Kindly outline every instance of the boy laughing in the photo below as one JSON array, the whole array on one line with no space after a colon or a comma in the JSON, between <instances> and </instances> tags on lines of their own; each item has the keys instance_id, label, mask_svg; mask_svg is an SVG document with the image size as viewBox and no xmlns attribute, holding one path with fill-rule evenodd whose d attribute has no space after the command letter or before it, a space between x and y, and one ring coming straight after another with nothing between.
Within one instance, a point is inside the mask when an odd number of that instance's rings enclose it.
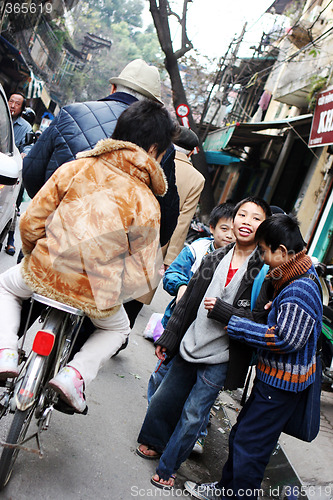
<instances>
[{"instance_id":1,"label":"boy laughing","mask_svg":"<svg viewBox=\"0 0 333 500\"><path fill-rule=\"evenodd\" d=\"M156 356L163 361L165 355L175 358L171 367L163 381L151 400L138 438L139 446L136 452L143 458L160 458L156 473L151 480L155 486L168 490L174 486L174 474L189 455L205 423L205 417L222 387L232 389L243 386L252 352L247 346L237 341L230 341L225 331L225 324L209 318L204 304L205 296L218 297L237 308L241 307L249 310L253 280L259 272L263 264L258 251L255 236L258 226L271 214L270 209L265 201L253 196L242 201L234 209L233 226L236 242L207 255L189 283L183 296L176 306L163 334L156 342Z\"/></svg>"}]
</instances>

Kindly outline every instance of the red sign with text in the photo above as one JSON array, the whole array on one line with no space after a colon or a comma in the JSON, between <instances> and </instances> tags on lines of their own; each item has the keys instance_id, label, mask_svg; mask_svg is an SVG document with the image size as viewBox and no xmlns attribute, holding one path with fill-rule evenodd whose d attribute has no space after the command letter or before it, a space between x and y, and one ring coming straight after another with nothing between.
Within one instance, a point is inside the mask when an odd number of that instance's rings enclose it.
<instances>
[{"instance_id":1,"label":"red sign with text","mask_svg":"<svg viewBox=\"0 0 333 500\"><path fill-rule=\"evenodd\" d=\"M333 87L331 87L324 92L319 93L313 118L308 147L318 147L333 144Z\"/></svg>"}]
</instances>

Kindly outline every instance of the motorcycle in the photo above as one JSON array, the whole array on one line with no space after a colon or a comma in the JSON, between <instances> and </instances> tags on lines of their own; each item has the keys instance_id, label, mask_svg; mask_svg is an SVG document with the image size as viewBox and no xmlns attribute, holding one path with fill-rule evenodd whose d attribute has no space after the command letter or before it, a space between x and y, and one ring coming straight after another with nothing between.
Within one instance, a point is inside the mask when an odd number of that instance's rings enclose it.
<instances>
[{"instance_id":1,"label":"motorcycle","mask_svg":"<svg viewBox=\"0 0 333 500\"><path fill-rule=\"evenodd\" d=\"M323 315L321 356L322 358L322 371L323 383L329 384L333 390L333 265L325 265L321 263L316 263L315 267L321 283L323 292Z\"/></svg>"}]
</instances>

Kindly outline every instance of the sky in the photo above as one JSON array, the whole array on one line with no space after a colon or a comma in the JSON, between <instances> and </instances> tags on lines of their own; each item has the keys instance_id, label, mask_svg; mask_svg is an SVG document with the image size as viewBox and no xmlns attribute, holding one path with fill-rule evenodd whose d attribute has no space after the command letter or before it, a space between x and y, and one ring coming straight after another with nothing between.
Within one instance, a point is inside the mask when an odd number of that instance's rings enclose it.
<instances>
[{"instance_id":1,"label":"sky","mask_svg":"<svg viewBox=\"0 0 333 500\"><path fill-rule=\"evenodd\" d=\"M267 32L274 24L275 16L268 14L264 14L267 9L273 2L273 0L194 0L189 4L188 11L188 36L194 46L202 55L211 59L223 56L235 35L240 35L245 22L247 22L247 31L239 55L246 56L250 46L255 45L259 42L263 31ZM182 13L183 0L170 0L171 8L181 16ZM175 42L174 48L180 48L177 44L177 36L180 36L180 28L177 21L172 29L172 32ZM145 15L146 22L151 22L152 19L149 10L149 1L146 0L147 9Z\"/></svg>"}]
</instances>

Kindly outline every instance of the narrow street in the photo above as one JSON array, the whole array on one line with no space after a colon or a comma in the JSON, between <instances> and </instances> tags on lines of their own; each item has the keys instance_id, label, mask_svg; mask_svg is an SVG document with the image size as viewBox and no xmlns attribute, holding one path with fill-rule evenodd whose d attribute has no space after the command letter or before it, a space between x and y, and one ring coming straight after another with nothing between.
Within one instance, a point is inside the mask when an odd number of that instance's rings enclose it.
<instances>
[{"instance_id":1,"label":"narrow street","mask_svg":"<svg viewBox=\"0 0 333 500\"><path fill-rule=\"evenodd\" d=\"M157 498L162 497L189 498L183 491L183 481L211 482L219 479L223 463L226 459L228 446L228 430L237 417L239 393L222 393L213 409L212 422L203 455L191 456L178 471L175 489L171 492L159 490L150 484L150 478L154 472L157 463L153 460L144 460L135 453L136 439L145 413L147 402L146 396L147 382L155 364L154 348L152 342L143 337L144 328L153 312L163 312L170 298L160 287L151 305L143 308L131 333L129 346L102 368L97 378L86 390L89 411L87 416L76 415L70 416L54 411L49 430L42 434L44 456L41 460L37 455L21 451L10 482L0 496L3 500L40 500L51 499L82 500L96 498L100 500L128 500L132 498ZM280 448L275 453L267 469L263 486L263 499L283 497L289 493L302 493L301 499L307 494L309 500L333 498L332 470L333 456L333 392L324 391L322 398L322 424L320 434L312 444L304 443L284 435L281 440L282 448L292 462L291 466ZM0 257L0 271L14 264L15 260L2 250ZM4 426L1 421L0 437L3 438ZM15 245L19 247L18 234Z\"/></svg>"},{"instance_id":2,"label":"narrow street","mask_svg":"<svg viewBox=\"0 0 333 500\"><path fill-rule=\"evenodd\" d=\"M209 234L213 207L249 200L263 209L263 202L284 215L275 221L281 234L272 225L276 248L266 240L266 229L256 234L272 270L273 262L290 265L295 273L304 250L318 265L328 287L323 287L323 304L333 308L333 0L272 0L223 2L219 0L0 0L0 184L0 232L3 236L12 223L18 174L14 174L24 156L25 187L32 197L58 167L75 159L80 151L82 160L73 166L73 191L69 194L72 176L61 169L47 206L64 192L74 207L67 210L69 224L80 222L73 248L66 246L54 265L52 243L44 262L66 271L66 260L87 247L93 257L94 282L101 293L100 311L107 293L94 267L102 267L104 255L112 253L105 237L97 248L89 242L90 235L118 232L116 245L131 213L133 228L149 226L148 236L159 229L152 191L161 204L161 230L170 236L179 217L174 237L179 247L171 243L164 263L170 264L179 252L190 223L197 235ZM0 494L0 500L118 500L160 498L192 498L184 489L184 482L209 483L219 480L228 455L229 433L241 409L242 390L221 391L213 407L203 454L190 456L178 470L173 490L158 489L150 482L158 462L137 456L137 438L147 409L147 384L156 364L153 343L142 335L153 313L163 313L171 298L160 285L151 304L143 307L132 330L128 347L106 362L95 380L85 389L88 415L52 413L49 429L41 434L41 449L34 438L23 445L34 449L20 451L9 484ZM257 500L333 500L333 388L322 386L320 433L310 444L282 433L266 469ZM285 329L263 327L268 352L261 367L271 385L285 389L284 397L298 403L290 391L304 387L313 373L315 344L319 334L320 298L301 289L305 283L297 283L304 309L293 299L280 309L272 307L279 327L281 316L286 310ZM243 275L243 265L259 222L256 212L244 226L234 224L237 252L223 262L220 273L227 274L226 288L238 268L242 270L221 297L237 307L249 307L252 267ZM275 422L264 420L266 404L253 417L263 437L246 424L243 442L255 445L244 452L257 464L255 449L264 449ZM169 134L160 119L150 134L150 107L164 111L159 102L196 142ZM162 165L169 186L162 201L161 176L153 162L125 145L130 140L156 160L172 141L176 148L174 166L170 149ZM57 292L82 297L82 266L78 268L75 291L64 275L55 274ZM0 251L0 274L16 264L20 246L19 219L15 235L16 255L6 255L7 236ZM289 239L286 216L296 217L302 237L295 248ZM122 127L120 114L132 105L149 112L132 114L133 135L126 136L131 127ZM290 283L288 266L277 270L274 298ZM0 420L0 456L13 418L12 413ZM212 342L206 342L206 316L201 326L199 314L197 323L201 336L195 347L201 354ZM209 247L186 258L187 273L194 271ZM237 463L235 467L247 486L256 473ZM34 278L45 281L54 274L48 265L44 274L38 272ZM199 294L194 293L185 308L192 313ZM29 352L37 325L30 330L25 347ZM97 190L105 184L110 210ZM236 358L235 373L242 375L241 355ZM255 332L249 327L250 344L258 345ZM16 390L31 398L29 385ZM33 219L37 232L42 210ZM27 195L20 208L23 213L30 200ZM326 341L333 344L331 322ZM332 351L325 360L326 371L332 361ZM235 299L243 283L247 293ZM6 352L2 356L13 361L15 353ZM272 399L283 414L286 406ZM211 280L215 298L218 279ZM36 432L33 421L26 438ZM7 327L3 309L1 328ZM107 282L108 265L101 277ZM200 280L192 288L200 293ZM219 340L211 327L212 341ZM310 301L317 306L311 315ZM133 118L145 120L142 127ZM217 359L223 353L216 347ZM8 252L14 251L9 239Z\"/></svg>"},{"instance_id":3,"label":"narrow street","mask_svg":"<svg viewBox=\"0 0 333 500\"><path fill-rule=\"evenodd\" d=\"M137 444L136 440L145 412L147 403L146 392L148 379L155 365L154 348L152 342L144 338L142 334L152 312L164 310L169 298L162 290L154 300L151 306L144 307L131 334L128 348L106 364L101 370L96 380L87 388L86 393L89 410L86 416L76 415L70 416L54 411L49 430L42 434L42 442L44 454L42 460L35 454L21 451L17 460L11 480L5 490L0 493L0 498L7 500L41 500L58 498L69 500L97 499L126 500L131 498L170 497L170 492L163 492L150 484L150 478L154 472L157 462L142 459L135 452ZM213 479L219 475L224 458L219 451L220 447L226 448L226 435L216 430L212 424L211 442L219 441L217 446L208 443L205 454L187 461L179 472L174 497L184 498L181 487L186 479ZM7 256L2 249L0 256L0 272L16 263L16 257ZM0 438L5 438L4 422L1 421ZM19 249L19 238L17 233L15 244Z\"/></svg>"}]
</instances>

